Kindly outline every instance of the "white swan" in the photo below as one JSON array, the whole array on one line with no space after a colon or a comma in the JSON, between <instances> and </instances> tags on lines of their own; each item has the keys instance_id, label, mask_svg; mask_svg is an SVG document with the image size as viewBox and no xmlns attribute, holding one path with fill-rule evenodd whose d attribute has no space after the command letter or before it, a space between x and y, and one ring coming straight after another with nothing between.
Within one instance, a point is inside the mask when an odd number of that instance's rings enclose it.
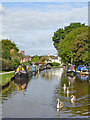
<instances>
[{"instance_id":1,"label":"white swan","mask_svg":"<svg viewBox=\"0 0 90 120\"><path fill-rule=\"evenodd\" d=\"M57 100L57 109L63 108L63 102L61 102L58 98Z\"/></svg>"},{"instance_id":2,"label":"white swan","mask_svg":"<svg viewBox=\"0 0 90 120\"><path fill-rule=\"evenodd\" d=\"M76 96L72 95L71 96L71 103L77 102L76 101Z\"/></svg>"},{"instance_id":3,"label":"white swan","mask_svg":"<svg viewBox=\"0 0 90 120\"><path fill-rule=\"evenodd\" d=\"M67 89L66 85L65 83L63 87L64 91L66 91L66 87Z\"/></svg>"},{"instance_id":4,"label":"white swan","mask_svg":"<svg viewBox=\"0 0 90 120\"><path fill-rule=\"evenodd\" d=\"M69 92L70 94L69 87L67 87L67 92L66 90L67 96L68 98L69 96Z\"/></svg>"}]
</instances>

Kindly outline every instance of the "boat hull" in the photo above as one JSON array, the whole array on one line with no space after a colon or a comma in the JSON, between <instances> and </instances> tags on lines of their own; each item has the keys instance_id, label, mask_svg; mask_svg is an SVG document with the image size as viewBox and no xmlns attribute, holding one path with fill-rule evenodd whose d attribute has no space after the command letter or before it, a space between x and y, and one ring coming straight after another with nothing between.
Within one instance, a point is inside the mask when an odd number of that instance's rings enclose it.
<instances>
[{"instance_id":1,"label":"boat hull","mask_svg":"<svg viewBox=\"0 0 90 120\"><path fill-rule=\"evenodd\" d=\"M74 71L67 71L67 76L75 76L76 74L76 72Z\"/></svg>"},{"instance_id":2,"label":"boat hull","mask_svg":"<svg viewBox=\"0 0 90 120\"><path fill-rule=\"evenodd\" d=\"M89 72L85 72L77 71L77 73L82 74L89 75Z\"/></svg>"},{"instance_id":3,"label":"boat hull","mask_svg":"<svg viewBox=\"0 0 90 120\"><path fill-rule=\"evenodd\" d=\"M28 77L28 73L25 73L19 72L15 74L15 78L22 77Z\"/></svg>"}]
</instances>

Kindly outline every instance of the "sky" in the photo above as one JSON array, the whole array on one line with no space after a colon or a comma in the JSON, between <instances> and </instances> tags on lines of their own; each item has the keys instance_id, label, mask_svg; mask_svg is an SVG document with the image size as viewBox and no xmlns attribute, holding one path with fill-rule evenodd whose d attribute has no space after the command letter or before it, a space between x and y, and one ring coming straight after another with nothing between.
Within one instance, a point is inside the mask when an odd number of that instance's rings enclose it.
<instances>
[{"instance_id":1,"label":"sky","mask_svg":"<svg viewBox=\"0 0 90 120\"><path fill-rule=\"evenodd\" d=\"M2 2L4 3L0 4L0 22L2 19L2 38L7 38L9 39L17 45L20 50L24 50L26 55L30 55L32 56L37 54L38 55L47 55L48 53L51 54L57 54L57 52L53 45L52 37L53 37L55 31L60 28L63 28L71 23L75 22L79 22L83 23L88 24L88 2Z\"/></svg>"}]
</instances>

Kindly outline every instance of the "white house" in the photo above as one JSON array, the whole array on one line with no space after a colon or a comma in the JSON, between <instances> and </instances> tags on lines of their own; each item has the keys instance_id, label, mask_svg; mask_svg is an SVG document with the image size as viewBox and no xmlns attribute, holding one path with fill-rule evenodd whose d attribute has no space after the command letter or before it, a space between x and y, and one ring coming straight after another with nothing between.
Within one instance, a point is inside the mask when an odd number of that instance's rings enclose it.
<instances>
[{"instance_id":1,"label":"white house","mask_svg":"<svg viewBox=\"0 0 90 120\"><path fill-rule=\"evenodd\" d=\"M48 63L55 62L60 63L58 64L62 65L61 60L61 58L59 56L53 55L52 56L48 54L49 58L49 59Z\"/></svg>"},{"instance_id":2,"label":"white house","mask_svg":"<svg viewBox=\"0 0 90 120\"><path fill-rule=\"evenodd\" d=\"M51 62L56 62L60 64L61 66L61 58L58 56L54 56L50 58Z\"/></svg>"}]
</instances>

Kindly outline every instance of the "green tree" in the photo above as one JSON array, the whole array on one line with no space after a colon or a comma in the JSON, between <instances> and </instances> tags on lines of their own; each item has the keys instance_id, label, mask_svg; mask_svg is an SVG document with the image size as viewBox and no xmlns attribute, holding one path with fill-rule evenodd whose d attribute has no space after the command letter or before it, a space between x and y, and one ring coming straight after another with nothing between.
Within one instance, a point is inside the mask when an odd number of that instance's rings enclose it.
<instances>
[{"instance_id":1,"label":"green tree","mask_svg":"<svg viewBox=\"0 0 90 120\"><path fill-rule=\"evenodd\" d=\"M12 59L11 61L13 65L14 70L19 64L20 66L20 61L17 59Z\"/></svg>"},{"instance_id":2,"label":"green tree","mask_svg":"<svg viewBox=\"0 0 90 120\"><path fill-rule=\"evenodd\" d=\"M7 60L3 59L2 60L2 70L5 71L10 71L14 69L13 63L8 59L9 60L5 59Z\"/></svg>"},{"instance_id":3,"label":"green tree","mask_svg":"<svg viewBox=\"0 0 90 120\"><path fill-rule=\"evenodd\" d=\"M38 55L36 55L32 58L32 62L39 62L40 60Z\"/></svg>"},{"instance_id":4,"label":"green tree","mask_svg":"<svg viewBox=\"0 0 90 120\"><path fill-rule=\"evenodd\" d=\"M56 66L56 67L60 66L60 64L56 62L52 62L51 64L52 66Z\"/></svg>"},{"instance_id":5,"label":"green tree","mask_svg":"<svg viewBox=\"0 0 90 120\"><path fill-rule=\"evenodd\" d=\"M6 39L2 39L0 42L0 46L2 46L2 49L0 49L0 60L2 64L2 70L8 71L9 70L14 70L16 67L17 66L20 64L20 57L18 52L19 50L15 43L12 43L10 40Z\"/></svg>"},{"instance_id":6,"label":"green tree","mask_svg":"<svg viewBox=\"0 0 90 120\"><path fill-rule=\"evenodd\" d=\"M72 23L68 26L67 26L63 29L64 28L60 28L55 32L54 33L54 37L53 35L52 39L54 43L53 43L55 48L57 49L58 48L58 44L65 38L67 34L71 32L71 31L80 27L86 26L84 25L86 24L76 23Z\"/></svg>"},{"instance_id":7,"label":"green tree","mask_svg":"<svg viewBox=\"0 0 90 120\"><path fill-rule=\"evenodd\" d=\"M72 51L72 56L74 56L75 52L74 53L74 49L72 49L72 46L77 36L81 34L86 33L88 31L88 27L84 26L85 27L81 27L73 30L71 32L66 35L65 39L61 40L61 41L58 45L58 49L57 47L58 51L58 54L61 58L64 63L69 62L70 64L71 60L71 53Z\"/></svg>"},{"instance_id":8,"label":"green tree","mask_svg":"<svg viewBox=\"0 0 90 120\"><path fill-rule=\"evenodd\" d=\"M0 41L0 43L2 46L2 58L7 59L11 59L10 52L11 49L14 49L15 55L19 50L16 45L16 44L11 42L10 40L6 39L2 39L2 41Z\"/></svg>"},{"instance_id":9,"label":"green tree","mask_svg":"<svg viewBox=\"0 0 90 120\"><path fill-rule=\"evenodd\" d=\"M73 59L74 63L78 65L79 62L79 64L82 63L80 64L88 62L88 31L86 32L81 34L77 36L72 46L72 51L74 52Z\"/></svg>"}]
</instances>

